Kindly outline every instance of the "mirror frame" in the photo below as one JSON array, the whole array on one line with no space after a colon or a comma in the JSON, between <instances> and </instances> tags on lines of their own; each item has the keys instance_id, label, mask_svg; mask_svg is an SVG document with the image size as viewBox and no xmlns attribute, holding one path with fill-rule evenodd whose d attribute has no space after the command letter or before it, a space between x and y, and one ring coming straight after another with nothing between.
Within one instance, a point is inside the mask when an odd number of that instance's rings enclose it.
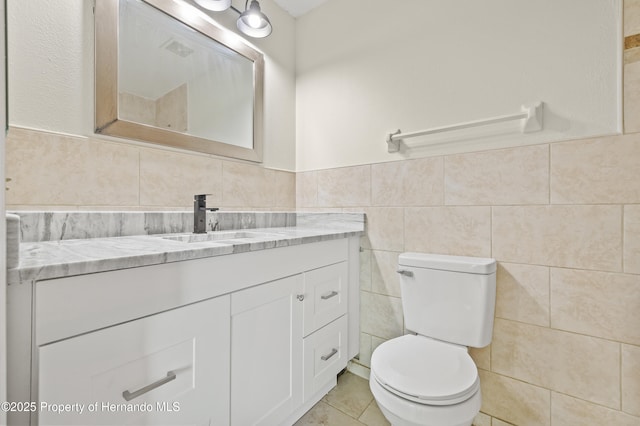
<instances>
[{"instance_id":1,"label":"mirror frame","mask_svg":"<svg viewBox=\"0 0 640 426\"><path fill-rule=\"evenodd\" d=\"M141 0L146 4L157 9L252 61L254 65L253 130L253 149L246 148L140 123L119 119L118 114L118 48L119 0L96 0L95 13L95 133L111 136L126 138L188 150L257 162L262 162L263 148L263 102L264 80L264 58L262 54L243 42L239 36L214 24L205 14L189 4L176 0Z\"/></svg>"}]
</instances>

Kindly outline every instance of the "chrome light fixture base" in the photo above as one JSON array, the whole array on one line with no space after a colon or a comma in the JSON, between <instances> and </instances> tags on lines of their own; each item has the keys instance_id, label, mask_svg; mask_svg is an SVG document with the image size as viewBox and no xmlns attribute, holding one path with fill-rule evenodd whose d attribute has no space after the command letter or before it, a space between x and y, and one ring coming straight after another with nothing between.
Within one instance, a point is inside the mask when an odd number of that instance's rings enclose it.
<instances>
[{"instance_id":1,"label":"chrome light fixture base","mask_svg":"<svg viewBox=\"0 0 640 426\"><path fill-rule=\"evenodd\" d=\"M194 0L196 4L205 9L213 11L223 11L228 9L231 5L231 0Z\"/></svg>"}]
</instances>

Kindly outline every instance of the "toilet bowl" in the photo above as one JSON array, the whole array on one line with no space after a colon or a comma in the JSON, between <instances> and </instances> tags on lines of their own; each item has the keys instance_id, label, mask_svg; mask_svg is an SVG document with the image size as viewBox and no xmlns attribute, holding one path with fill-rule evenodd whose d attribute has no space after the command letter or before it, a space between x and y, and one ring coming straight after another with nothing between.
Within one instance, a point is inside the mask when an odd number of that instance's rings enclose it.
<instances>
[{"instance_id":1,"label":"toilet bowl","mask_svg":"<svg viewBox=\"0 0 640 426\"><path fill-rule=\"evenodd\" d=\"M468 346L483 347L489 344L492 336L495 301L495 281L496 263L493 259L414 253L404 253L399 256L399 269L405 327L413 333L386 341L374 350L371 361L370 388L381 411L393 426L471 426L481 407L481 392L478 371L467 350Z\"/></svg>"},{"instance_id":2,"label":"toilet bowl","mask_svg":"<svg viewBox=\"0 0 640 426\"><path fill-rule=\"evenodd\" d=\"M378 347L372 356L371 367L370 388L380 409L393 426L470 426L480 409L481 401L480 385L476 366L464 347L434 340L423 336L406 335L386 342Z\"/></svg>"}]
</instances>

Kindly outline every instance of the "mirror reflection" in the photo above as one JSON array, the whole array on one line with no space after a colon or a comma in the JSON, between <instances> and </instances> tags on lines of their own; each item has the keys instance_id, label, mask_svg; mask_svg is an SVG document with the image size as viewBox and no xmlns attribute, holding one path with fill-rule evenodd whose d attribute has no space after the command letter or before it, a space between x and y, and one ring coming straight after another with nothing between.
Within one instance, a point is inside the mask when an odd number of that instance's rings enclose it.
<instances>
[{"instance_id":1,"label":"mirror reflection","mask_svg":"<svg viewBox=\"0 0 640 426\"><path fill-rule=\"evenodd\" d=\"M219 28L202 16L193 6L172 0L98 0L96 4L96 132L116 136L121 136L210 153L257 161L261 161L261 118L263 59L261 54L240 41L238 37Z\"/></svg>"}]
</instances>

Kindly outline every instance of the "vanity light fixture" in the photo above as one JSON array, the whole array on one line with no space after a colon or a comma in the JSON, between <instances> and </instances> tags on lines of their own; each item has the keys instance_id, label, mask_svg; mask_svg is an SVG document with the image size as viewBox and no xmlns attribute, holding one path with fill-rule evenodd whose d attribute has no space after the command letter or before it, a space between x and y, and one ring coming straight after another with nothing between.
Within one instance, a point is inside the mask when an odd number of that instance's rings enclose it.
<instances>
[{"instance_id":1,"label":"vanity light fixture","mask_svg":"<svg viewBox=\"0 0 640 426\"><path fill-rule=\"evenodd\" d=\"M272 31L272 26L267 16L262 12L258 0L245 0L245 12L241 12L231 5L231 0L193 0L196 4L205 9L212 11L223 11L230 8L240 14L237 23L237 28L245 35L255 38L263 38L269 36Z\"/></svg>"},{"instance_id":2,"label":"vanity light fixture","mask_svg":"<svg viewBox=\"0 0 640 426\"><path fill-rule=\"evenodd\" d=\"M227 9L231 6L231 0L193 0L200 6L208 10L215 11L223 11Z\"/></svg>"},{"instance_id":3,"label":"vanity light fixture","mask_svg":"<svg viewBox=\"0 0 640 426\"><path fill-rule=\"evenodd\" d=\"M245 11L241 13L237 21L237 26L240 31L248 36L256 38L262 38L271 34L272 30L272 26L269 20L265 14L261 12L260 6L258 0L252 0L248 8L246 6L249 0L247 0L245 4Z\"/></svg>"}]
</instances>

